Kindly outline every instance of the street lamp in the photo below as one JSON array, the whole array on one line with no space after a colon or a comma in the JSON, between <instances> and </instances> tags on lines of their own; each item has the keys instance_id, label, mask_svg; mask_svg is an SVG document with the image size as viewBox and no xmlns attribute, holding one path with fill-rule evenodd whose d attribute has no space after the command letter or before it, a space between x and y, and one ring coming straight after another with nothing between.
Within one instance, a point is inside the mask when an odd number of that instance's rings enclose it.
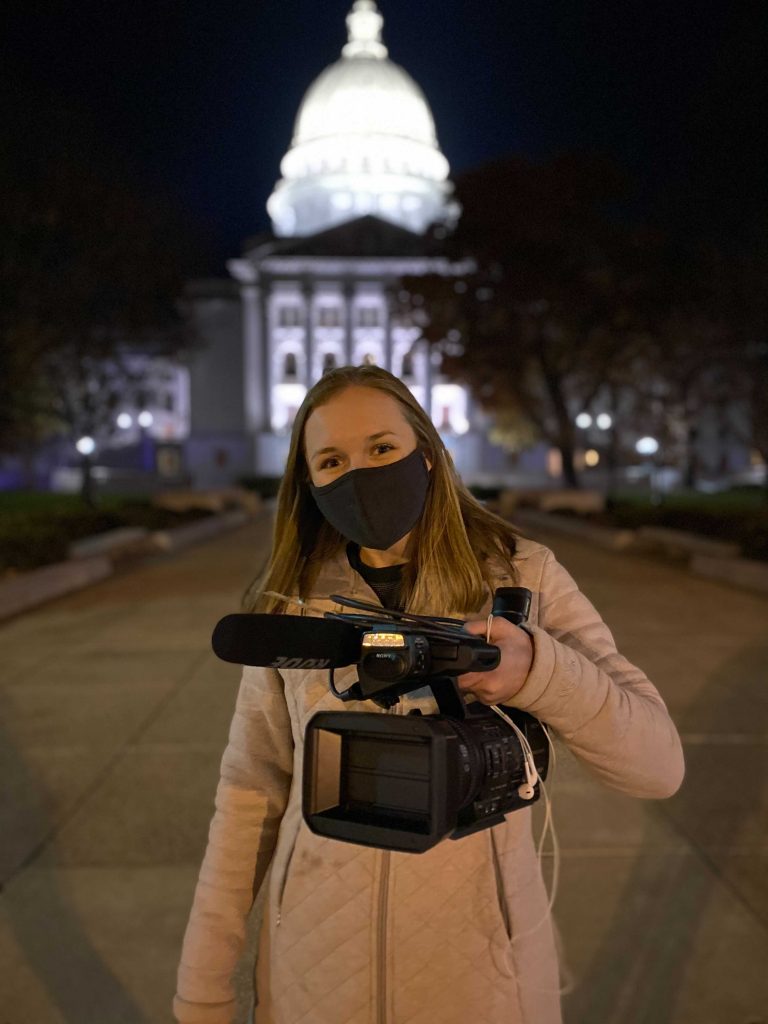
<instances>
[{"instance_id":1,"label":"street lamp","mask_svg":"<svg viewBox=\"0 0 768 1024\"><path fill-rule=\"evenodd\" d=\"M79 438L75 444L76 449L82 457L82 489L81 493L84 500L88 506L93 507L94 502L93 491L93 484L91 472L91 458L96 448L96 441L90 436L86 435Z\"/></svg>"},{"instance_id":2,"label":"street lamp","mask_svg":"<svg viewBox=\"0 0 768 1024\"><path fill-rule=\"evenodd\" d=\"M636 442L635 447L638 454L651 456L657 453L659 449L659 444L657 440L649 435L641 438Z\"/></svg>"},{"instance_id":3,"label":"street lamp","mask_svg":"<svg viewBox=\"0 0 768 1024\"><path fill-rule=\"evenodd\" d=\"M96 448L96 444L93 438L89 436L83 436L77 441L75 446L79 454L87 457L88 456L92 455Z\"/></svg>"},{"instance_id":4,"label":"street lamp","mask_svg":"<svg viewBox=\"0 0 768 1024\"><path fill-rule=\"evenodd\" d=\"M133 425L133 420L130 414L126 412L118 414L116 421L117 425L120 429L128 429Z\"/></svg>"},{"instance_id":5,"label":"street lamp","mask_svg":"<svg viewBox=\"0 0 768 1024\"><path fill-rule=\"evenodd\" d=\"M153 444L152 440L148 433L148 428L152 426L154 419L152 413L147 410L142 410L138 415L137 420L140 430L140 447L142 468L148 472L153 472L155 467Z\"/></svg>"},{"instance_id":6,"label":"street lamp","mask_svg":"<svg viewBox=\"0 0 768 1024\"><path fill-rule=\"evenodd\" d=\"M595 423L600 430L608 430L611 428L613 421L611 416L606 413L601 413L597 415Z\"/></svg>"},{"instance_id":7,"label":"street lamp","mask_svg":"<svg viewBox=\"0 0 768 1024\"><path fill-rule=\"evenodd\" d=\"M650 499L652 504L657 504L659 500L656 490L655 470L654 457L659 449L659 444L657 440L650 436L645 436L637 440L635 446L635 450L642 456L646 456L647 458Z\"/></svg>"},{"instance_id":8,"label":"street lamp","mask_svg":"<svg viewBox=\"0 0 768 1024\"><path fill-rule=\"evenodd\" d=\"M586 429L590 427L592 423L592 418L590 414L586 412L582 412L577 415L575 419L576 425L582 429Z\"/></svg>"}]
</instances>

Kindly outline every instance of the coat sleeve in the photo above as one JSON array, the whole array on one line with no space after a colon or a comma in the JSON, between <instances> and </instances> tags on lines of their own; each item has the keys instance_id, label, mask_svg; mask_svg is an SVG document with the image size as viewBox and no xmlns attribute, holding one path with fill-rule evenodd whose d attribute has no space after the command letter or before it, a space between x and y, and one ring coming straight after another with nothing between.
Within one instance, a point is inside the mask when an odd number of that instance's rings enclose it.
<instances>
[{"instance_id":1,"label":"coat sleeve","mask_svg":"<svg viewBox=\"0 0 768 1024\"><path fill-rule=\"evenodd\" d=\"M246 920L270 863L276 843L278 828L288 801L293 765L293 739L281 675L273 669L244 667L216 794L214 813L182 948L173 1007L176 1020L185 1024L231 1024L235 1010L233 974L244 945Z\"/></svg>"},{"instance_id":2,"label":"coat sleeve","mask_svg":"<svg viewBox=\"0 0 768 1024\"><path fill-rule=\"evenodd\" d=\"M684 777L684 760L680 738L659 692L643 673L618 652L611 633L590 601L581 593L571 575L557 562L550 550L543 565L540 589L539 625L530 627L534 643L534 657L529 676L511 703L535 716L556 730L571 750L608 786L634 797L662 799L675 794Z\"/></svg>"}]
</instances>

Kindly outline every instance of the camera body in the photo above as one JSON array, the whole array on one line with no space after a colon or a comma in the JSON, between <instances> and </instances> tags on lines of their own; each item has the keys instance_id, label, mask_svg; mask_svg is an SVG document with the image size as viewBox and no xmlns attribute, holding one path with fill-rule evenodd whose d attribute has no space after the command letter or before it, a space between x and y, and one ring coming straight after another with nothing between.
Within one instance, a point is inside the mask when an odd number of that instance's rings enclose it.
<instances>
[{"instance_id":1,"label":"camera body","mask_svg":"<svg viewBox=\"0 0 768 1024\"><path fill-rule=\"evenodd\" d=\"M480 638L466 634L437 638L402 625L395 628L370 630L362 635L361 656L358 666L360 693L365 698L377 700L385 706L394 703L398 697L443 676L455 676L470 672L491 670L499 665L499 649Z\"/></svg>"},{"instance_id":2,"label":"camera body","mask_svg":"<svg viewBox=\"0 0 768 1024\"><path fill-rule=\"evenodd\" d=\"M406 852L424 852L448 836L455 840L503 821L505 814L536 802L548 768L548 739L541 722L519 709L503 708L529 745L527 757L517 732L488 706L478 702L466 704L455 679L466 672L489 671L499 665L500 649L464 632L460 620L440 619L385 612L380 608L334 596L334 600L377 614L328 616L356 623L363 629L357 683L341 694L331 680L332 691L342 700L371 699L391 713L319 712L306 727L303 778L303 815L308 826L314 833L358 844ZM526 620L531 594L523 588L501 588L495 592L493 612L519 625ZM403 695L429 686L440 713L425 715L415 708L408 715L392 714Z\"/></svg>"}]
</instances>

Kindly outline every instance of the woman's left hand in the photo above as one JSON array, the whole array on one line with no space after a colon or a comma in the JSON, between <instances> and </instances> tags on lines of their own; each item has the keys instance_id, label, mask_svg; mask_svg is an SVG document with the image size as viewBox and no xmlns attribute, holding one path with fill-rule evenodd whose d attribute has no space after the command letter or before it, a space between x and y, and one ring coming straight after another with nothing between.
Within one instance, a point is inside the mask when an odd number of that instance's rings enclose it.
<instances>
[{"instance_id":1,"label":"woman's left hand","mask_svg":"<svg viewBox=\"0 0 768 1024\"><path fill-rule=\"evenodd\" d=\"M498 667L492 671L467 673L456 678L460 691L472 693L480 702L488 705L509 703L523 686L530 670L534 652L532 639L526 631L499 616L492 617L489 642L500 648L501 658ZM485 636L487 632L487 619L467 621L464 626L466 632L476 636Z\"/></svg>"}]
</instances>

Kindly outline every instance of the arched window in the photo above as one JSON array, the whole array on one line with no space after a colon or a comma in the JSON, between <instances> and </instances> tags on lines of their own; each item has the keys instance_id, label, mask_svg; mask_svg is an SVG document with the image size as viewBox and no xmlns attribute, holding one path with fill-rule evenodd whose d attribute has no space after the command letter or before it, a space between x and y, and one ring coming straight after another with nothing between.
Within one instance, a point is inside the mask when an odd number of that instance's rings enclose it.
<instances>
[{"instance_id":1,"label":"arched window","mask_svg":"<svg viewBox=\"0 0 768 1024\"><path fill-rule=\"evenodd\" d=\"M295 354L291 352L286 354L284 361L283 378L286 381L295 381L298 376L298 372L297 359Z\"/></svg>"},{"instance_id":2,"label":"arched window","mask_svg":"<svg viewBox=\"0 0 768 1024\"><path fill-rule=\"evenodd\" d=\"M336 368L336 358L333 352L328 352L324 354L322 364L322 375Z\"/></svg>"},{"instance_id":3,"label":"arched window","mask_svg":"<svg viewBox=\"0 0 768 1024\"><path fill-rule=\"evenodd\" d=\"M414 374L413 355L409 352L403 356L401 367L401 377L405 379L413 378Z\"/></svg>"}]
</instances>

